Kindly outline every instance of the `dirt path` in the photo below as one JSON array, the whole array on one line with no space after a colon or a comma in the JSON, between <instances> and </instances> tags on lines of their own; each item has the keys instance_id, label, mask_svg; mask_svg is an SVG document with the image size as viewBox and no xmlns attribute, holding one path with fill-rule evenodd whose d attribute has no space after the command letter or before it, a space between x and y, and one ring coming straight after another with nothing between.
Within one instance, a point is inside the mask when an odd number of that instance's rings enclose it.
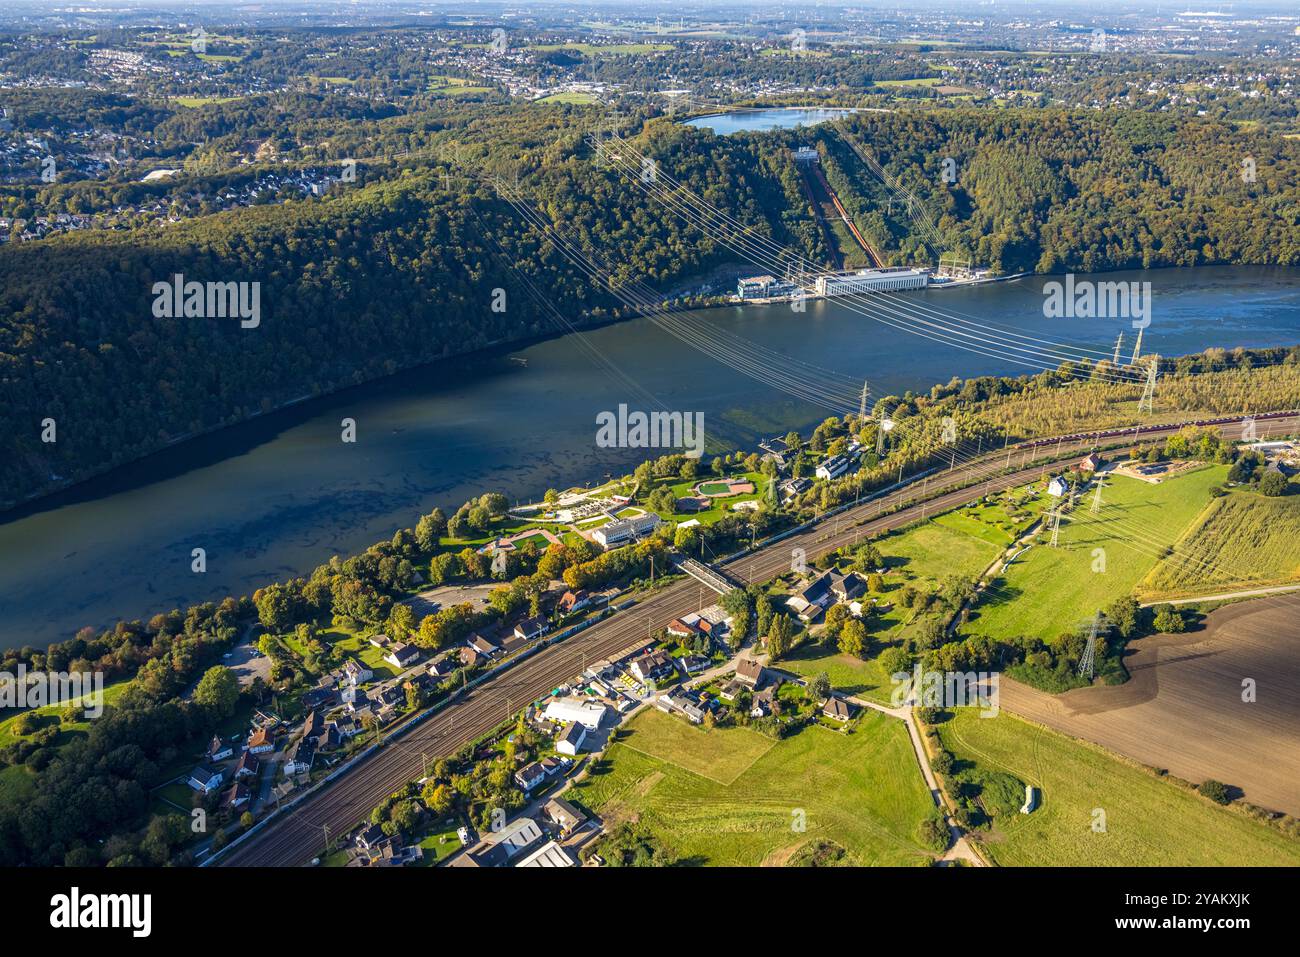
<instances>
[{"instance_id":1,"label":"dirt path","mask_svg":"<svg viewBox=\"0 0 1300 957\"><path fill-rule=\"evenodd\" d=\"M1181 635L1158 635L1135 642L1125 662L1132 678L1121 686L1084 688L1053 696L1006 678L1001 683L1001 707L1012 713L1101 746L1194 783L1213 778L1240 789L1248 802L1300 817L1300 635L1300 595L1288 594L1224 607L1209 614L1203 631ZM1256 701L1243 701L1243 683L1251 678L1256 686Z\"/></svg>"}]
</instances>

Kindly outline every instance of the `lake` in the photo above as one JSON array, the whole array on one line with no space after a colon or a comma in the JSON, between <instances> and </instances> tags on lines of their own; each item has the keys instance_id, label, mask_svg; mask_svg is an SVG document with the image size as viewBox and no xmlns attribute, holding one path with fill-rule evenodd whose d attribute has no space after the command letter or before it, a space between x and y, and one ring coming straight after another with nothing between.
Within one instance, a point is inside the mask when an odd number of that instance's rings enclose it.
<instances>
[{"instance_id":1,"label":"lake","mask_svg":"<svg viewBox=\"0 0 1300 957\"><path fill-rule=\"evenodd\" d=\"M683 125L693 126L708 129L719 135L729 135L742 132L764 132L772 130L814 125L830 120L839 119L856 111L849 109L811 108L769 108L765 109L739 110L698 117L684 121Z\"/></svg>"},{"instance_id":2,"label":"lake","mask_svg":"<svg viewBox=\"0 0 1300 957\"><path fill-rule=\"evenodd\" d=\"M874 321L840 302L814 300L801 315L786 305L717 308L684 315L695 337L715 337L707 346L687 345L645 318L519 348L525 366L504 353L456 359L313 401L189 442L0 517L0 638L6 646L38 645L69 637L83 624L99 626L251 590L273 580L306 574L333 554L352 554L406 526L437 504L449 512L469 496L494 488L526 501L545 491L621 474L652 452L596 447L596 415L626 403L630 409L701 412L711 448L753 448L760 437L810 428L829 414L856 409L856 383L869 378L873 396L929 387L953 376L1031 372L994 344L970 352ZM1300 342L1300 269L1213 267L1109 274L1106 280L1151 281L1154 307L1143 350L1171 356L1210 347L1288 345ZM900 293L891 304L907 327L921 330L919 308L960 315L963 320L1107 353L1122 330L1128 353L1134 336L1126 320L1044 319L1042 276L984 286ZM761 357L753 376L718 360L743 346ZM340 420L348 416L357 422L357 443L340 442ZM207 573L190 572L190 552L197 546L207 551ZM811 386L834 391L834 402L820 403L802 393Z\"/></svg>"}]
</instances>

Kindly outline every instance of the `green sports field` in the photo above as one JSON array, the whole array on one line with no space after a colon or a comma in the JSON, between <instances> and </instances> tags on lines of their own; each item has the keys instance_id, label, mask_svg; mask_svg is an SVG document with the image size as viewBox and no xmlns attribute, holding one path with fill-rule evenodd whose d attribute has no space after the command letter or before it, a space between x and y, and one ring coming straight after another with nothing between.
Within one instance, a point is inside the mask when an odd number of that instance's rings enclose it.
<instances>
[{"instance_id":1,"label":"green sports field","mask_svg":"<svg viewBox=\"0 0 1300 957\"><path fill-rule=\"evenodd\" d=\"M808 841L828 840L843 846L853 863L881 865L925 865L934 856L917 842L917 827L933 808L902 723L874 712L863 716L852 735L813 725L780 742L744 728L706 730L651 709L629 723L626 737L608 751L608 762L577 788L573 796L612 823L637 818L659 836L682 862L703 865L748 866L783 863ZM807 830L798 833L792 827L797 809L803 812Z\"/></svg>"},{"instance_id":2,"label":"green sports field","mask_svg":"<svg viewBox=\"0 0 1300 957\"><path fill-rule=\"evenodd\" d=\"M1129 594L1161 559L1164 550L1176 542L1210 500L1209 488L1225 479L1226 467L1211 465L1155 485L1122 476L1109 477L1103 492L1103 509L1097 517L1090 513L1090 500L1085 496L1061 522L1059 548L1048 547L1045 533L1040 542L1018 556L1007 571L995 578L964 631L996 637L1036 636L1049 641L1076 629L1114 599Z\"/></svg>"},{"instance_id":3,"label":"green sports field","mask_svg":"<svg viewBox=\"0 0 1300 957\"><path fill-rule=\"evenodd\" d=\"M1300 863L1300 842L1267 825L1250 819L1235 809L1216 806L1194 792L1093 746L1004 714L985 719L966 709L958 709L954 717L938 726L943 745L959 759L971 761L988 770L1005 771L1040 789L1040 807L1032 813L1004 819L984 844L988 858L1003 866L1295 866ZM1105 831L1093 830L1097 810L1104 812Z\"/></svg>"}]
</instances>

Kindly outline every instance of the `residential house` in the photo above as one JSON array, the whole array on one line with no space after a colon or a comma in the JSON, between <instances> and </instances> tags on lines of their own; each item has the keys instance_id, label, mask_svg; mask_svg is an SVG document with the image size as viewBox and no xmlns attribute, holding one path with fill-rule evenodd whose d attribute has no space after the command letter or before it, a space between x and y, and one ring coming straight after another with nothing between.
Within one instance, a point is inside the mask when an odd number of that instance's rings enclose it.
<instances>
[{"instance_id":1,"label":"residential house","mask_svg":"<svg viewBox=\"0 0 1300 957\"><path fill-rule=\"evenodd\" d=\"M644 683L652 681L658 681L671 677L676 677L677 673L673 660L667 653L661 650L657 650L648 652L633 660L630 664L629 669L638 680Z\"/></svg>"},{"instance_id":2,"label":"residential house","mask_svg":"<svg viewBox=\"0 0 1300 957\"><path fill-rule=\"evenodd\" d=\"M421 652L418 647L400 642L394 642L390 647L388 652L384 657L385 661L400 669L404 669L418 662L421 657Z\"/></svg>"},{"instance_id":3,"label":"residential house","mask_svg":"<svg viewBox=\"0 0 1300 957\"><path fill-rule=\"evenodd\" d=\"M361 850L368 851L376 849L389 838L379 824L373 824L359 832L355 839L356 846Z\"/></svg>"},{"instance_id":4,"label":"residential house","mask_svg":"<svg viewBox=\"0 0 1300 957\"><path fill-rule=\"evenodd\" d=\"M1068 494L1070 490L1070 483L1060 476L1052 478L1048 484L1047 489L1048 493L1054 497L1062 497Z\"/></svg>"},{"instance_id":5,"label":"residential house","mask_svg":"<svg viewBox=\"0 0 1300 957\"><path fill-rule=\"evenodd\" d=\"M831 695L823 705L822 714L827 717L842 723L849 721L852 716L853 710L851 705L844 699Z\"/></svg>"},{"instance_id":6,"label":"residential house","mask_svg":"<svg viewBox=\"0 0 1300 957\"><path fill-rule=\"evenodd\" d=\"M347 682L354 688L373 679L373 671L357 660L349 658L344 665L344 672Z\"/></svg>"},{"instance_id":7,"label":"residential house","mask_svg":"<svg viewBox=\"0 0 1300 957\"><path fill-rule=\"evenodd\" d=\"M575 722L571 722L565 726L556 740L555 750L559 753L571 756L575 756L582 751L587 733L587 729L582 725Z\"/></svg>"},{"instance_id":8,"label":"residential house","mask_svg":"<svg viewBox=\"0 0 1300 957\"><path fill-rule=\"evenodd\" d=\"M664 695L660 697L658 703L662 710L669 711L675 710L681 712L693 725L702 723L704 716L704 711L699 705L697 701L683 693L673 695Z\"/></svg>"},{"instance_id":9,"label":"residential house","mask_svg":"<svg viewBox=\"0 0 1300 957\"><path fill-rule=\"evenodd\" d=\"M490 658L483 654L473 647L466 646L459 649L459 660L463 666L471 668L490 661Z\"/></svg>"},{"instance_id":10,"label":"residential house","mask_svg":"<svg viewBox=\"0 0 1300 957\"><path fill-rule=\"evenodd\" d=\"M233 755L233 746L227 743L218 735L214 735L209 747L207 754L209 761L217 761L225 759Z\"/></svg>"},{"instance_id":11,"label":"residential house","mask_svg":"<svg viewBox=\"0 0 1300 957\"><path fill-rule=\"evenodd\" d=\"M826 480L832 480L847 473L853 461L846 455L837 455L825 459L817 466L815 473L818 478Z\"/></svg>"},{"instance_id":12,"label":"residential house","mask_svg":"<svg viewBox=\"0 0 1300 957\"><path fill-rule=\"evenodd\" d=\"M270 725L258 728L250 737L247 746L248 752L256 755L272 752L275 747L273 734Z\"/></svg>"},{"instance_id":13,"label":"residential house","mask_svg":"<svg viewBox=\"0 0 1300 957\"><path fill-rule=\"evenodd\" d=\"M480 634L476 632L470 634L466 641L466 646L474 650L481 656L489 659L494 657L501 652L500 646Z\"/></svg>"},{"instance_id":14,"label":"residential house","mask_svg":"<svg viewBox=\"0 0 1300 957\"><path fill-rule=\"evenodd\" d=\"M584 589L566 591L561 597L557 605L558 610L563 614L569 614L589 607L592 603L591 595Z\"/></svg>"},{"instance_id":15,"label":"residential house","mask_svg":"<svg viewBox=\"0 0 1300 957\"><path fill-rule=\"evenodd\" d=\"M750 717L755 718L770 716L776 712L776 696L777 686L773 685L763 690L755 692L751 700Z\"/></svg>"},{"instance_id":16,"label":"residential house","mask_svg":"<svg viewBox=\"0 0 1300 957\"><path fill-rule=\"evenodd\" d=\"M292 748L284 765L284 770L287 775L301 774L309 772L314 761L315 753L315 745L310 739L301 739Z\"/></svg>"},{"instance_id":17,"label":"residential house","mask_svg":"<svg viewBox=\"0 0 1300 957\"><path fill-rule=\"evenodd\" d=\"M203 765L199 765L190 772L187 781L188 786L201 793L207 794L219 787L223 783L224 775L223 770Z\"/></svg>"},{"instance_id":18,"label":"residential house","mask_svg":"<svg viewBox=\"0 0 1300 957\"><path fill-rule=\"evenodd\" d=\"M807 621L814 621L832 601L834 596L831 590L831 573L822 573L814 578L799 592L789 597L786 602L787 606L794 610L800 619Z\"/></svg>"},{"instance_id":19,"label":"residential house","mask_svg":"<svg viewBox=\"0 0 1300 957\"><path fill-rule=\"evenodd\" d=\"M522 641L528 641L542 636L550 630L550 626L545 617L539 615L525 619L514 627L514 635Z\"/></svg>"},{"instance_id":20,"label":"residential house","mask_svg":"<svg viewBox=\"0 0 1300 957\"><path fill-rule=\"evenodd\" d=\"M830 587L833 595L838 602L845 602L858 598L866 593L867 587L866 580L856 572L851 572L846 575L840 575L832 572Z\"/></svg>"},{"instance_id":21,"label":"residential house","mask_svg":"<svg viewBox=\"0 0 1300 957\"><path fill-rule=\"evenodd\" d=\"M442 678L451 674L456 669L451 654L443 654L429 663L425 672L435 678Z\"/></svg>"},{"instance_id":22,"label":"residential house","mask_svg":"<svg viewBox=\"0 0 1300 957\"><path fill-rule=\"evenodd\" d=\"M743 685L755 690L760 689L766 680L766 671L757 660L747 657L742 657L737 660L735 675L735 680Z\"/></svg>"},{"instance_id":23,"label":"residential house","mask_svg":"<svg viewBox=\"0 0 1300 957\"><path fill-rule=\"evenodd\" d=\"M253 751L244 751L236 765L234 772L234 779L238 780L248 777L256 778L260 770L260 762L258 758L254 756Z\"/></svg>"},{"instance_id":24,"label":"residential house","mask_svg":"<svg viewBox=\"0 0 1300 957\"><path fill-rule=\"evenodd\" d=\"M1094 452L1089 454L1083 458L1079 465L1079 470L1083 472L1095 472L1104 464L1104 460L1099 454Z\"/></svg>"},{"instance_id":25,"label":"residential house","mask_svg":"<svg viewBox=\"0 0 1300 957\"><path fill-rule=\"evenodd\" d=\"M579 828L588 819L586 814L562 798L558 797L548 800L543 809L544 816L559 830L561 836L567 837Z\"/></svg>"},{"instance_id":26,"label":"residential house","mask_svg":"<svg viewBox=\"0 0 1300 957\"><path fill-rule=\"evenodd\" d=\"M525 794L529 793L540 784L563 772L568 763L557 759L548 757L536 762L529 764L515 773L515 781Z\"/></svg>"},{"instance_id":27,"label":"residential house","mask_svg":"<svg viewBox=\"0 0 1300 957\"><path fill-rule=\"evenodd\" d=\"M221 807L237 811L247 807L251 800L251 793L247 786L240 782L235 782L222 796Z\"/></svg>"}]
</instances>

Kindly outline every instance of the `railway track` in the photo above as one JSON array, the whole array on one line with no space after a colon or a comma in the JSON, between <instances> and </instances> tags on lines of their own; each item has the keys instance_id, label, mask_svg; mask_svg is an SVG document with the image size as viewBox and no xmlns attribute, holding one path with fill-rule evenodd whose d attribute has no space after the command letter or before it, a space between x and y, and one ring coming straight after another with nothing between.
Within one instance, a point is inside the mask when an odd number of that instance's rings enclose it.
<instances>
[{"instance_id":1,"label":"railway track","mask_svg":"<svg viewBox=\"0 0 1300 957\"><path fill-rule=\"evenodd\" d=\"M301 804L229 849L216 863L222 866L295 866L309 862L325 845L325 833L338 837L367 817L376 804L403 785L423 776L424 760L448 755L492 730L526 705L600 660L616 658L646 642L648 636L698 604L698 583L680 581L577 635L549 647L458 698L403 736L355 765L337 781L304 799ZM748 584L765 582L790 570L793 549L802 549L808 560L984 496L1035 479L1049 461L1096 447L1094 435L1041 441L1038 445L994 452L959 467L908 484L888 494L853 507L776 542L721 564L727 574ZM1268 431L1283 434L1300 428L1300 412L1269 420ZM1144 441L1169 435L1188 423L1151 427L1140 434ZM1215 425L1226 435L1240 430L1243 418L1216 420ZM1006 474L992 474L1017 461L1021 466ZM1125 440L1132 434L1125 430L1110 437Z\"/></svg>"}]
</instances>

